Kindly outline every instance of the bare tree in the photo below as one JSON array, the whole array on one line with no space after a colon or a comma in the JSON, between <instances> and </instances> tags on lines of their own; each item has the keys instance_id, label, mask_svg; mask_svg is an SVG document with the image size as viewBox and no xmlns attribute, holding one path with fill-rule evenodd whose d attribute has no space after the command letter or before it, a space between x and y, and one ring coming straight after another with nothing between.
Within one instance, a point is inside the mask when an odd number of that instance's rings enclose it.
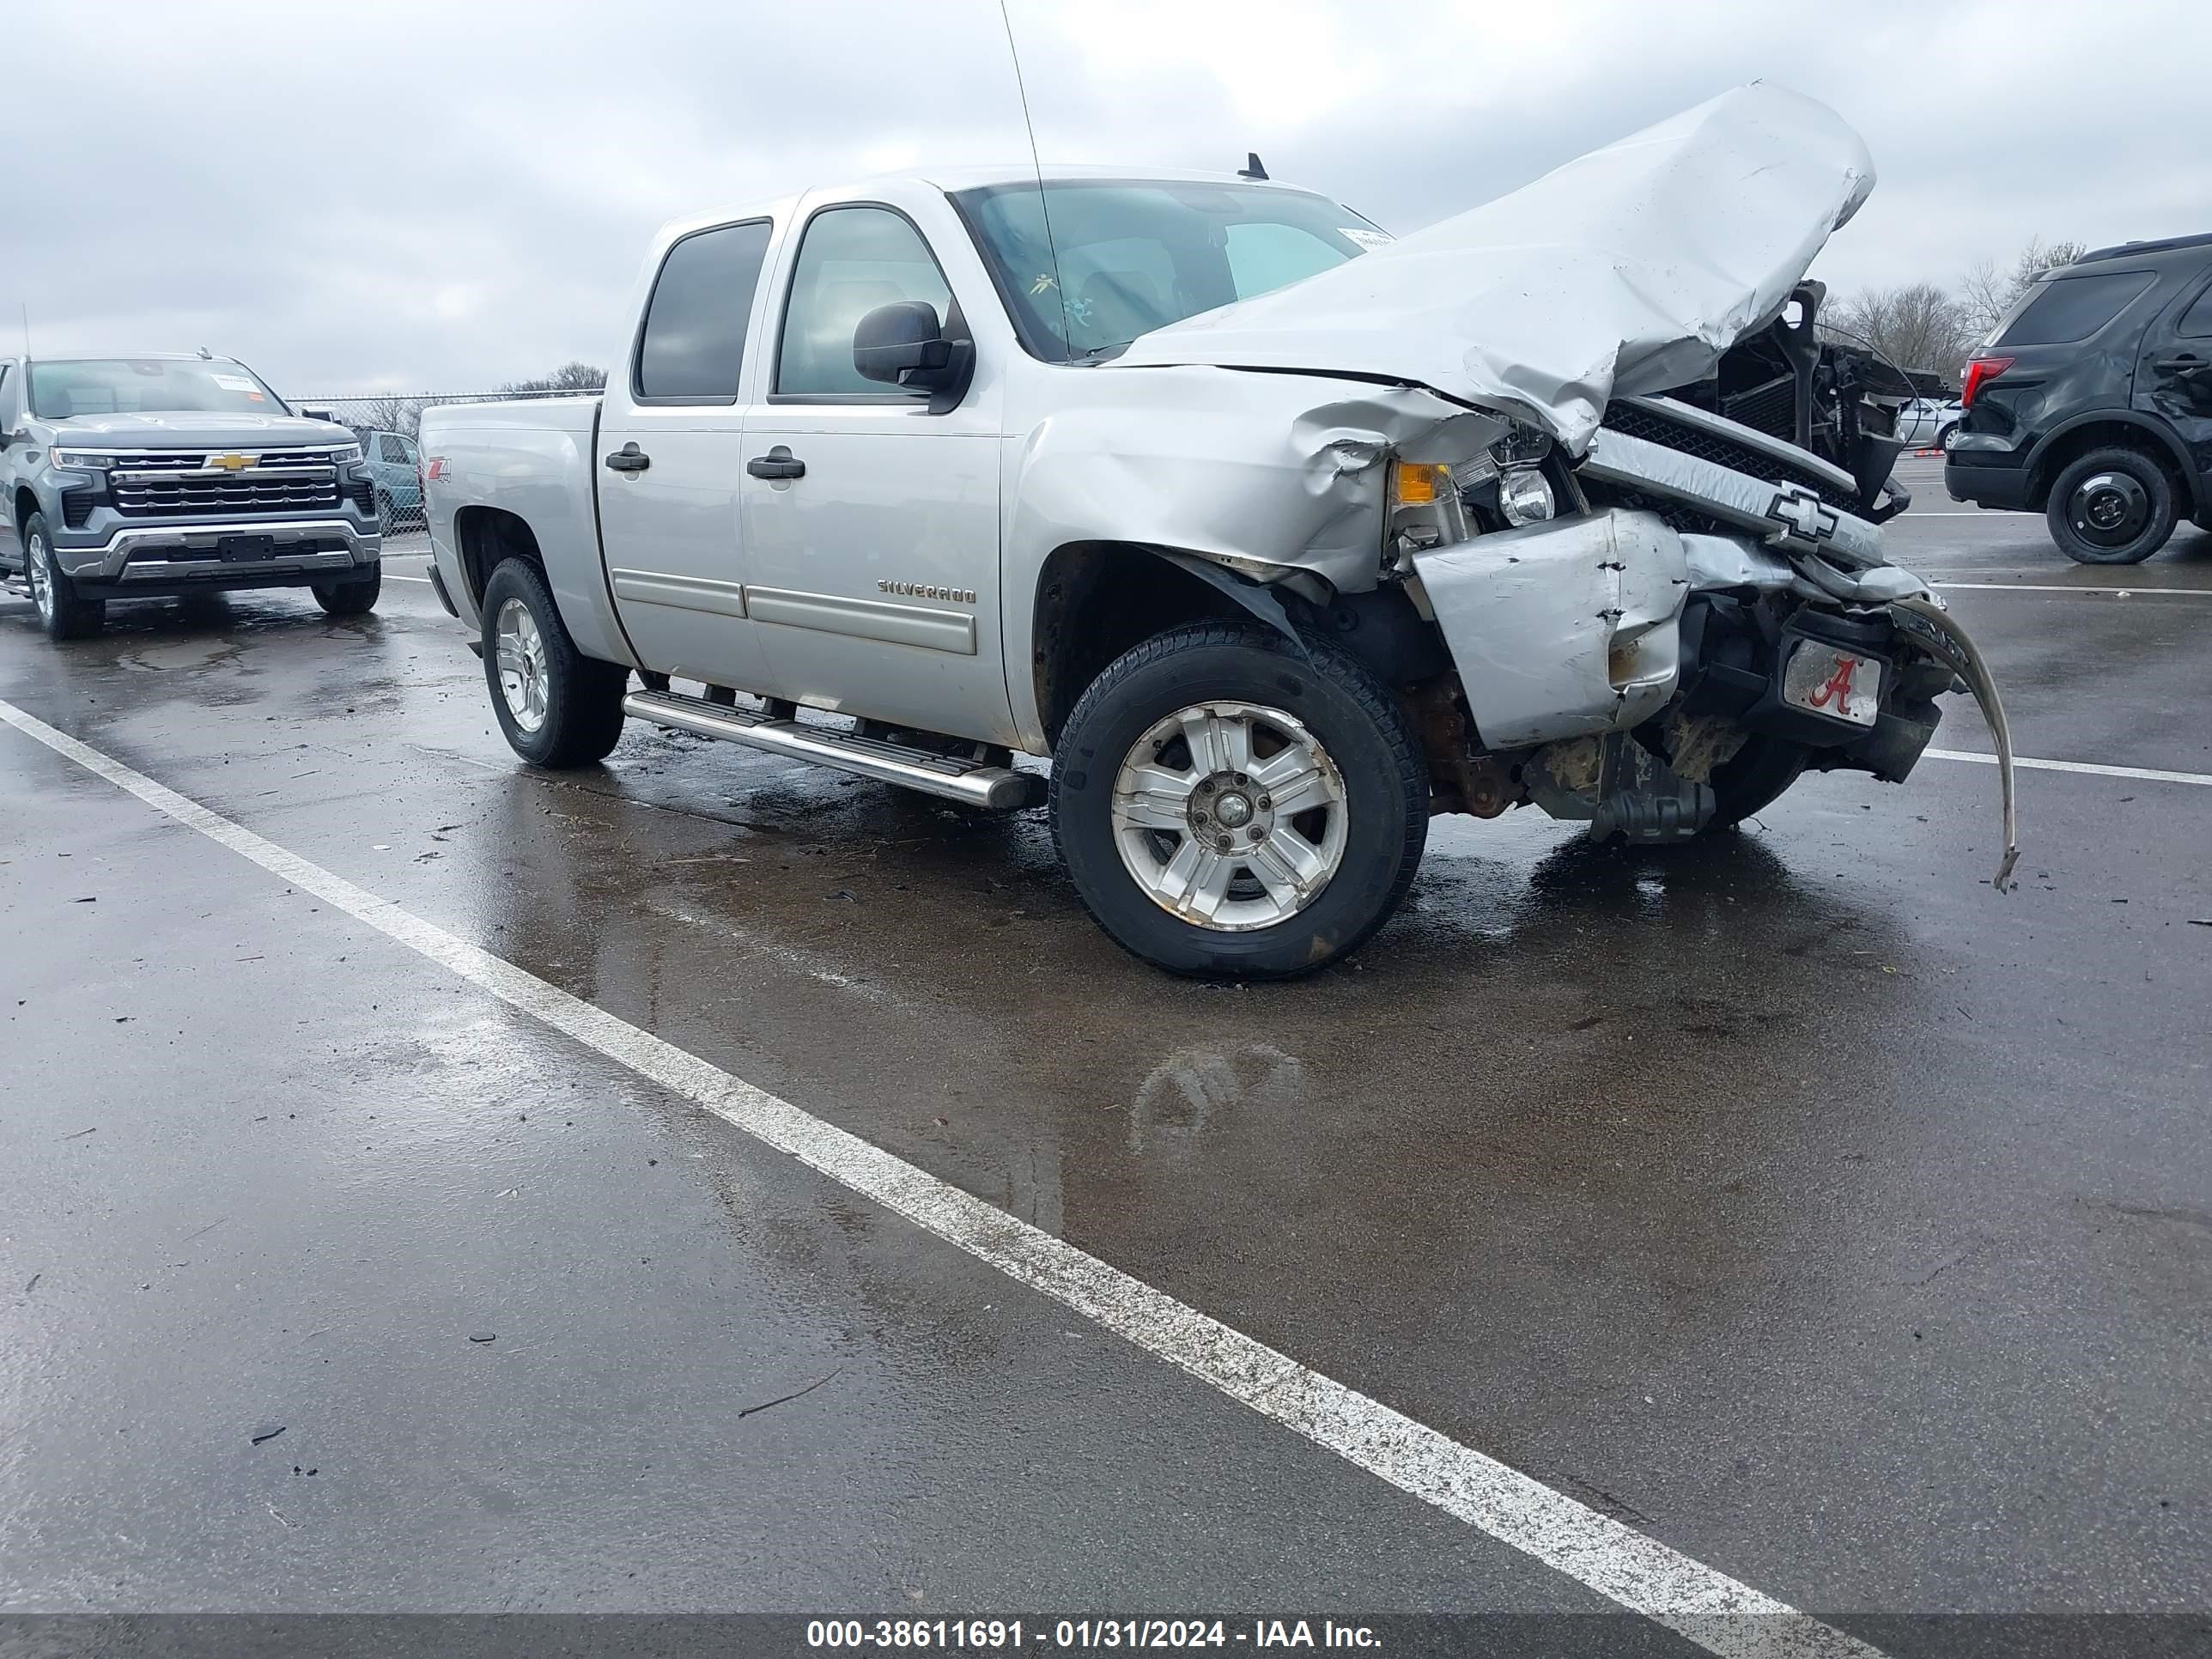
<instances>
[{"instance_id":1,"label":"bare tree","mask_svg":"<svg viewBox=\"0 0 2212 1659\"><path fill-rule=\"evenodd\" d=\"M2086 244L2070 240L2045 243L2040 236L2033 236L2021 248L2010 269L2003 269L1987 257L1969 269L1960 280L1960 304L1976 340L1987 335L2033 283L2047 270L2074 263L2087 251Z\"/></svg>"},{"instance_id":2,"label":"bare tree","mask_svg":"<svg viewBox=\"0 0 2212 1659\"><path fill-rule=\"evenodd\" d=\"M410 438L417 436L423 403L422 398L398 394L384 394L362 401L362 424L368 428L394 431Z\"/></svg>"},{"instance_id":3,"label":"bare tree","mask_svg":"<svg viewBox=\"0 0 2212 1659\"><path fill-rule=\"evenodd\" d=\"M1954 379L1976 337L1960 302L1942 289L1923 282L1893 289L1867 290L1834 301L1820 315L1820 326L1836 340L1870 349L1901 369L1929 371Z\"/></svg>"},{"instance_id":4,"label":"bare tree","mask_svg":"<svg viewBox=\"0 0 2212 1659\"><path fill-rule=\"evenodd\" d=\"M515 394L542 392L577 392L603 390L607 377L604 369L576 360L559 366L547 377L527 379L507 383L501 387L502 393Z\"/></svg>"}]
</instances>

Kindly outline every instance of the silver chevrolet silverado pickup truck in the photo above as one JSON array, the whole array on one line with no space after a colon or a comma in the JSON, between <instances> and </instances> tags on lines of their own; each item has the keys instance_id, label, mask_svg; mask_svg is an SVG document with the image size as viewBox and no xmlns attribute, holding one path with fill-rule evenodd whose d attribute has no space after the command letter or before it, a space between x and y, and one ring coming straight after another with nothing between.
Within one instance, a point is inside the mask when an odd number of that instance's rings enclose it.
<instances>
[{"instance_id":1,"label":"silver chevrolet silverado pickup truck","mask_svg":"<svg viewBox=\"0 0 2212 1659\"><path fill-rule=\"evenodd\" d=\"M23 575L44 629L57 641L96 633L109 599L149 598L247 587L306 585L331 615L366 613L379 597L380 544L374 493L358 441L343 426L295 414L243 363L204 355L0 358L0 565Z\"/></svg>"},{"instance_id":2,"label":"silver chevrolet silverado pickup truck","mask_svg":"<svg viewBox=\"0 0 2212 1659\"><path fill-rule=\"evenodd\" d=\"M1936 728L1939 696L1969 688L2003 730L1981 661L1921 580L1885 562L1879 524L1902 507L1893 423L1911 384L1817 338L1807 265L1873 184L1863 143L1823 106L1764 84L1741 89L1567 166L1517 192L1400 240L1326 197L1249 177L987 168L878 179L685 219L665 230L641 270L617 372L602 398L433 409L421 434L437 592L476 634L494 710L515 752L540 767L596 763L635 716L992 809L1049 802L1057 842L1081 896L1114 939L1171 971L1233 976L1290 975L1341 957L1386 920L1413 878L1433 812L1494 816L1523 804L1630 841L1675 840L1737 823L1816 768L1905 779ZM1051 757L1050 783L1014 754Z\"/></svg>"}]
</instances>

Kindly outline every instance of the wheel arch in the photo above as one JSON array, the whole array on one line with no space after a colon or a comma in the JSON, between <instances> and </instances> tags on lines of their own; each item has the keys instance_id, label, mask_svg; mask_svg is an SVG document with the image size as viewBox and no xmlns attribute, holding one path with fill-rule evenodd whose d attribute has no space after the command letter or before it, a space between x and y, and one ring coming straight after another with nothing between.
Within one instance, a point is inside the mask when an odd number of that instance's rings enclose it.
<instances>
[{"instance_id":1,"label":"wheel arch","mask_svg":"<svg viewBox=\"0 0 2212 1659\"><path fill-rule=\"evenodd\" d=\"M473 503L458 509L454 520L454 538L473 610L481 612L484 589L498 564L510 558L520 558L534 566L543 579L547 575L546 566L536 537L526 520L509 510Z\"/></svg>"},{"instance_id":2,"label":"wheel arch","mask_svg":"<svg viewBox=\"0 0 2212 1659\"><path fill-rule=\"evenodd\" d=\"M2206 505L2198 495L2193 467L2177 439L2156 422L2130 412L2105 410L2077 416L2047 433L2030 453L2028 506L2034 511L2047 509L2050 491L2059 473L2075 459L2097 447L2117 447L2138 450L2159 463L2173 486L2179 515L2186 518Z\"/></svg>"},{"instance_id":3,"label":"wheel arch","mask_svg":"<svg viewBox=\"0 0 2212 1659\"><path fill-rule=\"evenodd\" d=\"M1054 743L1084 690L1109 663L1144 640L1183 623L1249 615L1304 648L1281 596L1270 586L1250 580L1194 551L1151 544L1092 539L1065 543L1049 553L1039 571L1033 603L1030 668L1038 716L1048 744Z\"/></svg>"}]
</instances>

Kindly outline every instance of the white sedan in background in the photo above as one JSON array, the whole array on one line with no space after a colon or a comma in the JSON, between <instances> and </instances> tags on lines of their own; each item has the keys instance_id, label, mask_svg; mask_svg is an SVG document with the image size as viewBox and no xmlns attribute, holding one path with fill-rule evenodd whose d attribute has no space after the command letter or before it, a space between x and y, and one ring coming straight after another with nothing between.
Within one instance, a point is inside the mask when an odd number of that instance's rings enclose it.
<instances>
[{"instance_id":1,"label":"white sedan in background","mask_svg":"<svg viewBox=\"0 0 2212 1659\"><path fill-rule=\"evenodd\" d=\"M1917 398L1903 406L1898 418L1895 435L1913 448L1937 447L1948 450L1953 432L1964 416L1963 404L1955 398L1946 400Z\"/></svg>"}]
</instances>

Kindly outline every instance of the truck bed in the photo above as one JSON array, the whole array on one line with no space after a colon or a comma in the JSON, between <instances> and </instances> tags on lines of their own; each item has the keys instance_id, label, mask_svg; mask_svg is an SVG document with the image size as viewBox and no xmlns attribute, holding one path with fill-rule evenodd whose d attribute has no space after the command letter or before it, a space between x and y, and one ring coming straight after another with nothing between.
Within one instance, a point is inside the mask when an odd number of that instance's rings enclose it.
<instances>
[{"instance_id":1,"label":"truck bed","mask_svg":"<svg viewBox=\"0 0 2212 1659\"><path fill-rule=\"evenodd\" d=\"M533 540L550 586L579 649L594 658L636 665L614 616L601 561L596 500L599 468L594 440L601 406L597 393L575 396L438 406L423 411L419 443L427 466L442 462L442 475L426 494L426 519L441 573L465 623L479 628L477 577L482 561L471 561L469 551L488 534L492 515L511 515Z\"/></svg>"}]
</instances>

